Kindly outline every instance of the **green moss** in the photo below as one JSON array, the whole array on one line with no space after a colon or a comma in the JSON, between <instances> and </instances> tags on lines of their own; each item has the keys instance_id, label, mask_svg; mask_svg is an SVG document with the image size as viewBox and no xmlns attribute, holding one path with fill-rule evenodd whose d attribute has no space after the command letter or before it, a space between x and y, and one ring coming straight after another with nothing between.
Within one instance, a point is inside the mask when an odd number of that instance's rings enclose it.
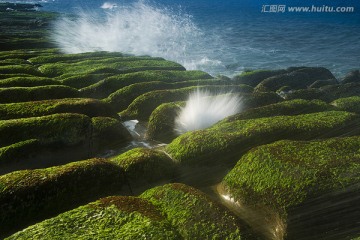
<instances>
[{"instance_id":1,"label":"green moss","mask_svg":"<svg viewBox=\"0 0 360 240\"><path fill-rule=\"evenodd\" d=\"M39 68L40 72L47 76L52 77L63 75L67 76L73 72L86 74L93 73L124 73L145 70L185 70L181 65L170 61L166 61L162 59L154 58L149 58L143 59L140 57L136 58L131 56L128 60L125 58L114 59L94 60L89 60L73 63L53 63L41 65Z\"/></svg>"},{"instance_id":2,"label":"green moss","mask_svg":"<svg viewBox=\"0 0 360 240\"><path fill-rule=\"evenodd\" d=\"M28 118L13 120L4 120L0 121L0 133L1 137L0 142L0 146L2 147L30 139L36 138L46 142L59 142L68 145L74 145L89 139L89 132L91 125L91 120L86 116L78 114L55 114L50 116Z\"/></svg>"},{"instance_id":3,"label":"green moss","mask_svg":"<svg viewBox=\"0 0 360 240\"><path fill-rule=\"evenodd\" d=\"M350 112L360 113L360 96L353 96L355 97L341 98L336 100L331 103L333 105L337 107L338 109Z\"/></svg>"},{"instance_id":4,"label":"green moss","mask_svg":"<svg viewBox=\"0 0 360 240\"><path fill-rule=\"evenodd\" d=\"M181 107L185 106L185 102L175 102L170 103L165 103L158 106L151 114L149 118L149 121L147 129L146 136L149 139L155 140L166 143L174 139L178 135L174 131L175 123L175 119L181 109Z\"/></svg>"},{"instance_id":5,"label":"green moss","mask_svg":"<svg viewBox=\"0 0 360 240\"><path fill-rule=\"evenodd\" d=\"M360 181L359 171L360 169L360 137L349 137L307 142L289 141L282 141L267 145L262 146L254 149L241 158L233 170L224 178L223 183L234 198L239 199L251 205L262 204L284 210L297 206L309 199L317 197L330 192L343 189Z\"/></svg>"},{"instance_id":6,"label":"green moss","mask_svg":"<svg viewBox=\"0 0 360 240\"><path fill-rule=\"evenodd\" d=\"M78 97L79 94L77 90L66 86L56 85L49 85L51 86L28 87L0 88L0 103L7 103L20 102L33 101L53 99L72 98Z\"/></svg>"},{"instance_id":7,"label":"green moss","mask_svg":"<svg viewBox=\"0 0 360 240\"><path fill-rule=\"evenodd\" d=\"M115 52L108 52L100 51L98 52L90 52L74 54L58 54L54 55L31 57L33 58L31 58L27 60L33 64L35 64L56 63L57 62L77 62L87 60L94 60L99 59L99 60L107 58L114 58L114 57L118 58L125 57L125 55L121 53Z\"/></svg>"},{"instance_id":8,"label":"green moss","mask_svg":"<svg viewBox=\"0 0 360 240\"><path fill-rule=\"evenodd\" d=\"M93 99L69 98L64 99L48 100L41 101L37 101L17 103L0 104L0 119L4 120L9 119L36 117L53 114L60 113L77 113L86 115L90 117L95 117L100 116L118 118L118 115L112 109L109 105L105 103L98 100Z\"/></svg>"},{"instance_id":9,"label":"green moss","mask_svg":"<svg viewBox=\"0 0 360 240\"><path fill-rule=\"evenodd\" d=\"M121 117L125 119L134 119L143 120L147 121L151 114L154 109L163 103L173 102L180 101L184 101L188 98L189 94L197 89L204 89L208 91L218 93L222 91L227 92L232 91L233 93L244 92L248 92L248 86L244 85L207 85L203 86L196 86L171 90L159 90L146 93L136 98L128 107L128 108L120 113Z\"/></svg>"},{"instance_id":10,"label":"green moss","mask_svg":"<svg viewBox=\"0 0 360 240\"><path fill-rule=\"evenodd\" d=\"M158 81L169 83L198 79L211 79L212 77L208 74L204 72L200 71L162 71L158 70L158 71L153 70L153 71L147 70L149 71L143 71L125 74L118 75L107 78L95 84L85 88L81 89L84 96L96 98L105 98L109 96L109 94L113 93L122 88L131 85L131 84Z\"/></svg>"},{"instance_id":11,"label":"green moss","mask_svg":"<svg viewBox=\"0 0 360 240\"><path fill-rule=\"evenodd\" d=\"M88 86L92 85L104 79L113 75L114 74L108 73L104 73L102 74L77 74L63 79L59 79L63 85L79 89L84 88Z\"/></svg>"},{"instance_id":12,"label":"green moss","mask_svg":"<svg viewBox=\"0 0 360 240\"><path fill-rule=\"evenodd\" d=\"M17 58L12 58L10 59L0 60L0 66L15 65L30 64L29 62L23 59Z\"/></svg>"},{"instance_id":13,"label":"green moss","mask_svg":"<svg viewBox=\"0 0 360 240\"><path fill-rule=\"evenodd\" d=\"M167 220L162 217L161 212L146 200L135 197L124 197L114 196L105 198L62 214L54 218L42 222L28 228L8 238L9 239L66 239L135 239L157 239L161 240L170 239L183 239L177 231Z\"/></svg>"},{"instance_id":14,"label":"green moss","mask_svg":"<svg viewBox=\"0 0 360 240\"><path fill-rule=\"evenodd\" d=\"M33 87L37 86L54 85L59 85L59 83L58 81L47 78L39 77L11 77L13 78L8 78L4 80L0 81L0 88L13 87Z\"/></svg>"},{"instance_id":15,"label":"green moss","mask_svg":"<svg viewBox=\"0 0 360 240\"><path fill-rule=\"evenodd\" d=\"M335 108L329 105L322 101L318 100L313 100L311 101L299 99L285 101L278 103L272 104L261 107L248 109L248 110L243 112L227 118L222 122L229 122L239 120L259 118L276 116L285 115L296 115L312 113L326 111L335 110Z\"/></svg>"},{"instance_id":16,"label":"green moss","mask_svg":"<svg viewBox=\"0 0 360 240\"><path fill-rule=\"evenodd\" d=\"M245 71L241 74L233 78L236 82L242 84L246 84L255 87L262 81L267 78L278 75L283 74L287 72L286 70L256 70L252 71Z\"/></svg>"},{"instance_id":17,"label":"green moss","mask_svg":"<svg viewBox=\"0 0 360 240\"><path fill-rule=\"evenodd\" d=\"M137 148L110 159L125 170L125 174L127 178L131 185L140 183L141 185L148 184L162 180L168 180L173 178L175 173L176 167L174 163L165 153L160 151L156 150L141 148Z\"/></svg>"},{"instance_id":18,"label":"green moss","mask_svg":"<svg viewBox=\"0 0 360 240\"><path fill-rule=\"evenodd\" d=\"M5 166L6 164L20 161L24 158L26 158L30 155L34 154L38 151L41 146L41 144L39 140L35 139L30 139L32 140L28 140L16 143L9 146L0 148L0 164Z\"/></svg>"},{"instance_id":19,"label":"green moss","mask_svg":"<svg viewBox=\"0 0 360 240\"><path fill-rule=\"evenodd\" d=\"M210 79L212 80L197 80L187 81L172 83L166 83L157 81L144 83L138 83L130 85L119 90L109 96L105 101L110 103L116 110L120 111L126 109L129 104L139 96L145 93L150 91L170 89L174 89L194 86L213 85L225 85L229 83L221 80ZM251 93L253 89L250 87L248 87L247 91ZM246 91L245 85L244 87L244 92Z\"/></svg>"},{"instance_id":20,"label":"green moss","mask_svg":"<svg viewBox=\"0 0 360 240\"><path fill-rule=\"evenodd\" d=\"M51 217L62 212L73 208L92 200L118 192L121 188L124 182L123 178L124 174L122 168L108 161L100 159L93 159L84 161L72 163L66 165L43 169L19 171L0 176L0 236L5 236L15 230L19 230L24 227L43 219Z\"/></svg>"},{"instance_id":21,"label":"green moss","mask_svg":"<svg viewBox=\"0 0 360 240\"><path fill-rule=\"evenodd\" d=\"M284 86L288 86L294 89L302 89L306 88L313 83L318 80L322 80L335 79L335 78L330 71L324 68L318 67L320 68L304 67L305 68L294 69L294 71L288 73L275 76L265 79L260 83L257 86L255 90L258 91L275 91Z\"/></svg>"},{"instance_id":22,"label":"green moss","mask_svg":"<svg viewBox=\"0 0 360 240\"><path fill-rule=\"evenodd\" d=\"M219 123L208 129L191 132L184 134L177 138L170 144L166 147L166 151L177 161L187 165L198 165L211 164L228 161L233 162L249 149L260 145L283 139L304 140L319 138L323 138L335 136L354 135L358 134L360 129L359 124L359 116L351 113L330 111L325 112L292 116L278 116L274 117L235 121L227 123Z\"/></svg>"},{"instance_id":23,"label":"green moss","mask_svg":"<svg viewBox=\"0 0 360 240\"><path fill-rule=\"evenodd\" d=\"M5 74L27 74L37 76L41 76L41 73L34 67L30 65L24 64L26 65L14 65L0 66L0 73Z\"/></svg>"},{"instance_id":24,"label":"green moss","mask_svg":"<svg viewBox=\"0 0 360 240\"><path fill-rule=\"evenodd\" d=\"M95 117L91 119L92 123L92 136L93 140L97 138L96 142L98 143L100 147L104 147L117 146L118 144L126 142L132 139L130 134L127 130L122 124L121 122L113 118L105 117Z\"/></svg>"},{"instance_id":25,"label":"green moss","mask_svg":"<svg viewBox=\"0 0 360 240\"><path fill-rule=\"evenodd\" d=\"M169 221L180 233L183 239L241 239L240 229L235 217L225 209L206 195L198 190L182 184L170 184L158 187L145 191L140 197L149 201L163 211Z\"/></svg>"}]
</instances>

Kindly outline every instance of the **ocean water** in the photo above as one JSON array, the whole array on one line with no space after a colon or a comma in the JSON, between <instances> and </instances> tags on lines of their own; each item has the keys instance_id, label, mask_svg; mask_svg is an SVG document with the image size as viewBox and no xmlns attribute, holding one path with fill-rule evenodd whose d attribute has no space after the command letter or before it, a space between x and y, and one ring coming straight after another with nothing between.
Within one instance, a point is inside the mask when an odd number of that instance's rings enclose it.
<instances>
[{"instance_id":1,"label":"ocean water","mask_svg":"<svg viewBox=\"0 0 360 240\"><path fill-rule=\"evenodd\" d=\"M158 56L179 62L189 69L200 69L215 75L221 74L232 76L249 69L278 69L293 66L319 66L328 67L339 79L351 70L360 69L360 2L353 0L269 0L265 1L235 0L165 0L139 1L121 0L117 1L83 0L45 0L41 1L26 1L43 4L43 10L57 11L65 14L54 24L53 39L65 52L80 52L100 50L125 52L129 54ZM327 12L297 13L288 11L275 13L269 11L268 5L303 6L330 6L355 7L352 13L331 13ZM68 14L78 15L77 20Z\"/></svg>"}]
</instances>

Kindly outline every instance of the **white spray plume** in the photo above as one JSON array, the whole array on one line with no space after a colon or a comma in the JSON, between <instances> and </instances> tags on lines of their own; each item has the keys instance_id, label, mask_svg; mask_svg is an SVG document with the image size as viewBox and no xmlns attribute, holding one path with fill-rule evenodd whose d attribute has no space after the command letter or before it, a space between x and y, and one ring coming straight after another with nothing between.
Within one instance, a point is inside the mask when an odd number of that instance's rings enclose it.
<instances>
[{"instance_id":1,"label":"white spray plume","mask_svg":"<svg viewBox=\"0 0 360 240\"><path fill-rule=\"evenodd\" d=\"M60 19L54 24L54 28L52 34L52 39L64 53L77 53L98 51L121 52L136 55L148 55L156 57L161 57L181 63L188 69L194 69L210 62L213 64L221 64L208 58L203 53L197 52L208 48L204 42L205 40L210 41L194 23L191 16L183 13L179 10L171 10L164 7L155 7L140 1L126 6L117 5L109 2L104 3L101 8L105 9L102 15L86 12L79 13L78 18L73 18L65 17Z\"/></svg>"},{"instance_id":2,"label":"white spray plume","mask_svg":"<svg viewBox=\"0 0 360 240\"><path fill-rule=\"evenodd\" d=\"M197 130L206 128L211 126L221 120L227 117L235 114L241 112L241 98L236 94L220 94L212 95L209 91L197 89L197 90L190 94L185 106L180 111L175 121L175 130L178 134L182 134L189 131Z\"/></svg>"},{"instance_id":3,"label":"white spray plume","mask_svg":"<svg viewBox=\"0 0 360 240\"><path fill-rule=\"evenodd\" d=\"M117 8L117 4L109 2L105 2L101 7L103 9L112 9Z\"/></svg>"}]
</instances>

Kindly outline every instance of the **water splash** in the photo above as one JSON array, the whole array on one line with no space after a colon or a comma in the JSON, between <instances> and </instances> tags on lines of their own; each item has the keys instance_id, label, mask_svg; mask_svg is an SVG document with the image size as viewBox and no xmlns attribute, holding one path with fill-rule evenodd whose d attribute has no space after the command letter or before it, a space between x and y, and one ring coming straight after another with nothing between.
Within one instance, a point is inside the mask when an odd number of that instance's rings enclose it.
<instances>
[{"instance_id":1,"label":"water splash","mask_svg":"<svg viewBox=\"0 0 360 240\"><path fill-rule=\"evenodd\" d=\"M180 110L179 114L175 120L175 131L180 134L190 131L202 129L209 127L226 117L233 115L241 111L241 98L236 94L220 94L212 95L209 91L197 89L197 90L190 94L185 106Z\"/></svg>"},{"instance_id":2,"label":"water splash","mask_svg":"<svg viewBox=\"0 0 360 240\"><path fill-rule=\"evenodd\" d=\"M181 63L188 69L201 69L202 65L208 62L212 64L222 64L208 58L206 53L200 51L208 48L205 43L210 41L209 36L205 37L203 33L193 21L191 16L184 13L180 10L175 11L164 7L155 7L141 1L125 6L117 5L107 2L100 7L104 9L103 15L94 13L85 12L79 13L79 17L73 18L65 17L57 21L54 25L52 36L53 41L66 53L76 53L98 51L120 52L137 55L147 55L161 57Z\"/></svg>"}]
</instances>

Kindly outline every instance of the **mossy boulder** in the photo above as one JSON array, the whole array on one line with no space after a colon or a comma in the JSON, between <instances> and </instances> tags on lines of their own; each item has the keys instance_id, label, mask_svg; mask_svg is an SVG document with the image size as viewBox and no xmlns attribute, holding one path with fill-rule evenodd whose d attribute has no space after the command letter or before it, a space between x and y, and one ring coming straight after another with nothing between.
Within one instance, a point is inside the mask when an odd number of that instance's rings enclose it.
<instances>
[{"instance_id":1,"label":"mossy boulder","mask_svg":"<svg viewBox=\"0 0 360 240\"><path fill-rule=\"evenodd\" d=\"M90 159L61 166L43 169L18 171L0 176L0 236L4 237L9 234L24 227L43 219L48 218L67 210L71 209L87 202L95 200L100 197L115 193L120 191L124 182L124 173L121 167L109 161L100 159Z\"/></svg>"},{"instance_id":2,"label":"mossy boulder","mask_svg":"<svg viewBox=\"0 0 360 240\"><path fill-rule=\"evenodd\" d=\"M131 85L131 84L148 82L159 81L166 83L171 83L190 80L201 79L211 79L212 77L208 74L204 72L200 71L171 71L150 70L146 71L141 71L132 73L116 75L105 79L97 83L81 89L83 96L95 98L104 98L108 97L112 93L114 93L124 87Z\"/></svg>"},{"instance_id":3,"label":"mossy boulder","mask_svg":"<svg viewBox=\"0 0 360 240\"><path fill-rule=\"evenodd\" d=\"M330 79L326 80L318 80L312 83L309 87L310 88L318 88L330 85L337 85L339 82L335 79Z\"/></svg>"},{"instance_id":4,"label":"mossy boulder","mask_svg":"<svg viewBox=\"0 0 360 240\"><path fill-rule=\"evenodd\" d=\"M288 227L288 238L313 237L317 235L317 239L328 239L328 237L337 236L339 240L355 232L359 233L359 224L354 224L358 218L359 205L360 159L360 136L346 138L335 138L324 140L306 142L300 141L280 141L253 149L241 158L237 164L223 180L223 184L226 190L234 200L248 206L256 207L265 206L280 213ZM332 234L336 231L340 231L339 235ZM299 223L303 224L300 228Z\"/></svg>"},{"instance_id":5,"label":"mossy boulder","mask_svg":"<svg viewBox=\"0 0 360 240\"><path fill-rule=\"evenodd\" d=\"M256 108L251 108L245 111L227 118L222 122L230 122L240 120L259 118L276 116L287 115L287 116L305 114L325 111L336 110L336 108L322 101L318 100L310 100L297 99L293 100L285 101L264 106Z\"/></svg>"},{"instance_id":6,"label":"mossy boulder","mask_svg":"<svg viewBox=\"0 0 360 240\"><path fill-rule=\"evenodd\" d=\"M294 69L294 71L284 74L278 75L265 79L260 83L256 86L255 90L264 92L269 91L275 91L279 89L284 86L288 86L294 89L302 89L306 88L316 81L321 80L336 79L333 75L328 69L320 67L316 68L312 67L302 67L304 68Z\"/></svg>"},{"instance_id":7,"label":"mossy boulder","mask_svg":"<svg viewBox=\"0 0 360 240\"><path fill-rule=\"evenodd\" d=\"M123 57L129 57L123 53L115 52L97 51L99 52L89 52L73 54L59 54L61 53L51 55L47 55L35 56L28 59L29 62L33 64L39 65L49 63L65 62L69 63L73 63L82 61L87 60L102 60L111 58L120 59ZM126 58L124 59L128 59L130 58Z\"/></svg>"},{"instance_id":8,"label":"mossy boulder","mask_svg":"<svg viewBox=\"0 0 360 240\"><path fill-rule=\"evenodd\" d=\"M219 123L208 129L185 133L167 145L166 150L174 160L183 164L192 166L193 165L201 166L228 162L233 163L248 150L256 146L273 142L282 139L305 140L320 138L326 138L336 136L355 135L360 133L359 116L351 113L338 111L323 112L293 116L281 116L244 120L240 120L227 123Z\"/></svg>"},{"instance_id":9,"label":"mossy boulder","mask_svg":"<svg viewBox=\"0 0 360 240\"><path fill-rule=\"evenodd\" d=\"M78 89L84 88L88 86L92 85L108 77L113 76L113 74L109 73L102 73L98 74L75 74L71 76L65 78L61 78L57 79L59 81L64 85Z\"/></svg>"},{"instance_id":10,"label":"mossy boulder","mask_svg":"<svg viewBox=\"0 0 360 240\"><path fill-rule=\"evenodd\" d=\"M1 121L1 134L9 139L1 139L0 158L0 174L4 174L17 170L49 167L89 158L109 150L116 149L123 146L132 139L131 136L124 126L117 119L106 117L95 117L91 119L82 115L57 114L39 118L28 118L16 120L11 120Z\"/></svg>"},{"instance_id":11,"label":"mossy boulder","mask_svg":"<svg viewBox=\"0 0 360 240\"><path fill-rule=\"evenodd\" d=\"M147 121L151 114L157 107L163 103L173 102L180 101L185 101L189 96L189 94L193 92L197 89L203 89L211 93L215 94L221 92L228 92L237 93L248 92L249 88L247 85L206 85L204 86L196 86L171 90L162 90L152 91L144 94L138 97L129 105L127 109L121 112L120 115L123 119L135 119Z\"/></svg>"},{"instance_id":12,"label":"mossy boulder","mask_svg":"<svg viewBox=\"0 0 360 240\"><path fill-rule=\"evenodd\" d=\"M91 119L85 115L75 114L56 114L48 116L8 120L0 120L0 146L2 147L26 140L36 138L46 142L58 142L67 145L75 145L85 141L90 138Z\"/></svg>"},{"instance_id":13,"label":"mossy boulder","mask_svg":"<svg viewBox=\"0 0 360 240\"><path fill-rule=\"evenodd\" d=\"M267 78L287 73L287 71L285 70L254 70L252 71L245 71L239 75L235 76L232 80L240 84L246 84L255 87L262 81Z\"/></svg>"},{"instance_id":14,"label":"mossy boulder","mask_svg":"<svg viewBox=\"0 0 360 240\"><path fill-rule=\"evenodd\" d=\"M53 85L57 85L61 84L60 82L52 79L41 77L11 77L13 78L9 78L0 81L0 88L15 87L33 87L40 86Z\"/></svg>"},{"instance_id":15,"label":"mossy boulder","mask_svg":"<svg viewBox=\"0 0 360 240\"><path fill-rule=\"evenodd\" d=\"M333 105L338 109L350 112L354 112L360 114L360 96L353 96L355 97L341 98L336 100L331 103Z\"/></svg>"},{"instance_id":16,"label":"mossy boulder","mask_svg":"<svg viewBox=\"0 0 360 240\"><path fill-rule=\"evenodd\" d=\"M169 221L179 232L183 239L242 239L242 236L240 227L236 217L230 213L222 206L200 191L196 189L183 184L170 184L158 187L145 191L140 197L147 200L162 210Z\"/></svg>"},{"instance_id":17,"label":"mossy boulder","mask_svg":"<svg viewBox=\"0 0 360 240\"><path fill-rule=\"evenodd\" d=\"M209 80L194 80L186 81L171 83L167 83L158 81L142 83L136 83L125 87L111 94L108 98L104 99L104 101L109 103L118 111L126 109L129 104L139 96L145 93L150 91L170 89L175 89L194 86L213 85L225 85L230 83L221 80L211 79ZM247 92L251 92L254 90L249 86ZM246 90L244 86L244 93Z\"/></svg>"},{"instance_id":18,"label":"mossy boulder","mask_svg":"<svg viewBox=\"0 0 360 240\"><path fill-rule=\"evenodd\" d=\"M111 158L111 161L116 163L116 164L124 169L126 178L128 182L131 186L139 186L144 187L155 182L164 181L168 181L172 179L176 176L176 166L172 159L163 152L159 150L156 150L144 148L136 148L115 157Z\"/></svg>"},{"instance_id":19,"label":"mossy boulder","mask_svg":"<svg viewBox=\"0 0 360 240\"><path fill-rule=\"evenodd\" d=\"M175 119L181 110L181 107L185 107L185 102L173 102L167 103L162 104L155 109L150 115L146 135L147 138L150 139L166 143L168 143L178 136L174 129L175 127Z\"/></svg>"},{"instance_id":20,"label":"mossy boulder","mask_svg":"<svg viewBox=\"0 0 360 240\"><path fill-rule=\"evenodd\" d=\"M92 123L92 144L97 145L95 149L101 148L99 149L105 148L118 147L119 145L129 141L132 139L131 135L128 131L122 124L121 122L116 119L108 117L94 117L91 119Z\"/></svg>"},{"instance_id":21,"label":"mossy boulder","mask_svg":"<svg viewBox=\"0 0 360 240\"><path fill-rule=\"evenodd\" d=\"M133 72L147 70L185 70L185 68L179 64L174 62L169 61L159 58L152 58L148 57L144 58L140 57L125 57L123 58L112 58L96 60L89 60L81 61L73 63L59 62L46 64L40 66L39 69L42 74L49 77L54 77L62 75L67 76L71 75L71 73L76 72L77 74L84 73L82 74L110 73L117 74Z\"/></svg>"},{"instance_id":22,"label":"mossy boulder","mask_svg":"<svg viewBox=\"0 0 360 240\"><path fill-rule=\"evenodd\" d=\"M200 191L191 187L181 184L169 184L148 190L139 197L132 197L114 196L103 198L39 223L29 227L11 236L6 239L26 239L30 238L43 239L72 238L76 239L91 238L114 239L141 239L145 238L156 239L248 239L249 233L243 230L247 230L240 226L237 218L226 209L216 202Z\"/></svg>"},{"instance_id":23,"label":"mossy boulder","mask_svg":"<svg viewBox=\"0 0 360 240\"><path fill-rule=\"evenodd\" d=\"M26 64L22 64L24 65L14 65L0 66L0 73L3 74L27 74L35 76L41 76L41 74L36 68L36 67Z\"/></svg>"},{"instance_id":24,"label":"mossy boulder","mask_svg":"<svg viewBox=\"0 0 360 240\"><path fill-rule=\"evenodd\" d=\"M353 83L359 83L360 81L360 70L356 70L349 72L341 81L342 84Z\"/></svg>"},{"instance_id":25,"label":"mossy boulder","mask_svg":"<svg viewBox=\"0 0 360 240\"><path fill-rule=\"evenodd\" d=\"M36 139L31 139L29 140L21 141L5 147L0 148L0 164L1 166L0 173L5 172L9 172L3 168L7 168L9 164L13 163L14 161L18 161L21 159L27 158L32 155L35 155L42 147L42 145L40 141Z\"/></svg>"},{"instance_id":26,"label":"mossy boulder","mask_svg":"<svg viewBox=\"0 0 360 240\"><path fill-rule=\"evenodd\" d=\"M33 117L37 117L59 113L77 113L86 115L90 117L96 117L100 116L107 117L111 117L116 119L120 118L115 111L113 111L110 105L103 102L95 99L77 98L67 98L63 99L47 100L40 101L36 101L16 103L0 104L0 119L4 120L9 119L26 118Z\"/></svg>"},{"instance_id":27,"label":"mossy boulder","mask_svg":"<svg viewBox=\"0 0 360 240\"><path fill-rule=\"evenodd\" d=\"M56 239L60 238L65 239L134 239L157 239L161 240L170 239L183 239L178 232L162 214L163 213L148 201L137 197L128 197L114 196L101 199L97 201L70 211L61 214L56 217L41 222L11 236L7 239Z\"/></svg>"},{"instance_id":28,"label":"mossy boulder","mask_svg":"<svg viewBox=\"0 0 360 240\"><path fill-rule=\"evenodd\" d=\"M0 88L0 103L9 103L20 102L33 101L53 99L74 98L79 97L79 92L75 89L66 86L56 85L48 85L50 86L26 87L20 87Z\"/></svg>"}]
</instances>

